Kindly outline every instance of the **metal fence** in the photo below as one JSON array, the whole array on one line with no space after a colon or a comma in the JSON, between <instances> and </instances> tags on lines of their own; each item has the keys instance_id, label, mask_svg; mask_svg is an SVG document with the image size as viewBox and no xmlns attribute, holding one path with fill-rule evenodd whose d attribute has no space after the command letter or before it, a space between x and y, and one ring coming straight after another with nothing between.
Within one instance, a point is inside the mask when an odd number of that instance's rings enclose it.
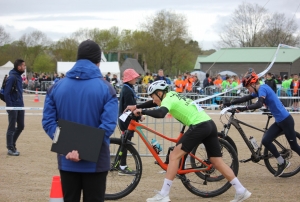
<instances>
[{"instance_id":1,"label":"metal fence","mask_svg":"<svg viewBox=\"0 0 300 202\"><path fill-rule=\"evenodd\" d=\"M176 138L179 135L183 125L174 118L168 114L165 119L157 119L147 116L147 118L141 123L152 129L164 135L172 138ZM161 156L165 156L168 152L169 147L174 146L175 144L158 136L153 133L146 130L142 130L149 142L154 138L157 140L162 147L162 150L159 155ZM135 147L138 151L141 156L152 156L152 155L147 148L141 139L142 138L139 138L138 134L134 134L134 137L132 138L132 142L136 144ZM113 137L120 138L121 134L120 130L117 127L112 136Z\"/></svg>"}]
</instances>

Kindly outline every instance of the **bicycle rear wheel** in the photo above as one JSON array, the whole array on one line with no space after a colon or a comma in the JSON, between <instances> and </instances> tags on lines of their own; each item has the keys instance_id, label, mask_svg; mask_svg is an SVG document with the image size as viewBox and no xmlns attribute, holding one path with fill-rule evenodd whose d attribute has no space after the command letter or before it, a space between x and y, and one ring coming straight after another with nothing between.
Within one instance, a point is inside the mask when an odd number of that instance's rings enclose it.
<instances>
[{"instance_id":1,"label":"bicycle rear wheel","mask_svg":"<svg viewBox=\"0 0 300 202\"><path fill-rule=\"evenodd\" d=\"M218 137L221 138L225 139L234 149L236 152L238 157L238 152L237 147L235 143L231 137L227 135L226 137L224 134L224 132L218 132Z\"/></svg>"},{"instance_id":2,"label":"bicycle rear wheel","mask_svg":"<svg viewBox=\"0 0 300 202\"><path fill-rule=\"evenodd\" d=\"M290 177L296 174L300 171L300 157L297 153L292 150L283 132L281 132L272 142L276 147L279 152L283 158L287 160L291 163L290 167L286 169L282 175L279 177ZM265 148L264 150L264 154L265 156L269 156L269 158L263 160L268 170L273 174L277 171L278 168L277 163L278 163L275 157L271 154L269 150ZM296 133L296 139L299 146L300 144L300 135L298 132L294 132Z\"/></svg>"},{"instance_id":3,"label":"bicycle rear wheel","mask_svg":"<svg viewBox=\"0 0 300 202\"><path fill-rule=\"evenodd\" d=\"M231 186L231 185L221 173L213 167L211 170L207 171L190 173L183 175L181 175L181 179L184 186L192 193L198 196L205 197L205 198L214 197L219 195L227 191ZM231 168L236 176L238 175L239 164L236 152L230 144L226 141L220 138L219 137L220 148L221 146L222 157L223 161ZM191 153L197 157L203 160L210 165L210 162L207 156L206 150L203 144L200 144L194 148ZM190 157L185 159L185 168L201 168L206 167L202 163L198 161L194 158Z\"/></svg>"},{"instance_id":4,"label":"bicycle rear wheel","mask_svg":"<svg viewBox=\"0 0 300 202\"><path fill-rule=\"evenodd\" d=\"M108 172L106 185L105 200L116 200L124 197L131 193L135 189L139 182L141 178L142 172L142 162L140 157L136 149L130 144L125 144L125 148L127 151L127 166L132 169L136 171L136 175L133 176L129 175L124 176L118 174L119 168L119 160L118 155L120 151L121 139L117 138L110 138L110 150L111 164L111 168L109 172Z\"/></svg>"}]
</instances>

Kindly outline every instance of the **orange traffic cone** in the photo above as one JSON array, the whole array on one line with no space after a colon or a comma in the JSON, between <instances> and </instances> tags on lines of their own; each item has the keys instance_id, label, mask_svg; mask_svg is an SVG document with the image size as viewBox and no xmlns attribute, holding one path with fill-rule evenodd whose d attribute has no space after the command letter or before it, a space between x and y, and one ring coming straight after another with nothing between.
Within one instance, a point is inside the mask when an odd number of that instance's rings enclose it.
<instances>
[{"instance_id":1,"label":"orange traffic cone","mask_svg":"<svg viewBox=\"0 0 300 202\"><path fill-rule=\"evenodd\" d=\"M36 88L35 99L34 97L34 102L39 102L39 98L38 93Z\"/></svg>"},{"instance_id":2,"label":"orange traffic cone","mask_svg":"<svg viewBox=\"0 0 300 202\"><path fill-rule=\"evenodd\" d=\"M52 184L50 194L50 198L49 202L64 202L63 198L62 187L60 179L60 176L53 176Z\"/></svg>"}]
</instances>

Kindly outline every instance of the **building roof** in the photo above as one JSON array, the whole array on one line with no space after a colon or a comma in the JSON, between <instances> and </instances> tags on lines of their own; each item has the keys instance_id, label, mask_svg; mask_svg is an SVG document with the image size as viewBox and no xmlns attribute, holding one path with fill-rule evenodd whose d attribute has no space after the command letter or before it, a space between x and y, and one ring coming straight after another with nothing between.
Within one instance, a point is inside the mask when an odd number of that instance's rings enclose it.
<instances>
[{"instance_id":1,"label":"building roof","mask_svg":"<svg viewBox=\"0 0 300 202\"><path fill-rule=\"evenodd\" d=\"M200 65L199 64L201 59L202 59L208 56L209 55L199 55L196 60L196 62L194 68L195 69L201 69Z\"/></svg>"},{"instance_id":2,"label":"building roof","mask_svg":"<svg viewBox=\"0 0 300 202\"><path fill-rule=\"evenodd\" d=\"M198 57L197 62L204 63L215 63L213 62L220 63L252 63L271 62L274 57L275 53L276 53L277 47L257 47L255 48L224 48L206 57ZM292 63L300 58L300 49L284 48L280 46L275 63Z\"/></svg>"},{"instance_id":3,"label":"building roof","mask_svg":"<svg viewBox=\"0 0 300 202\"><path fill-rule=\"evenodd\" d=\"M136 59L131 58L127 58L124 62L120 68L120 71L123 76L123 73L125 70L130 68L135 70L138 73L144 75L145 73L144 69L142 67Z\"/></svg>"}]
</instances>

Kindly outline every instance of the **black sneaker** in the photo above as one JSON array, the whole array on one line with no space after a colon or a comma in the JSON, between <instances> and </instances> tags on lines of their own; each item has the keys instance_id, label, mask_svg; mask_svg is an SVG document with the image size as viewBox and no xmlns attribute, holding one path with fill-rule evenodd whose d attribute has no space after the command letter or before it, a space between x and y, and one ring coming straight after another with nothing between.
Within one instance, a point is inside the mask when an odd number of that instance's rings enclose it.
<instances>
[{"instance_id":1,"label":"black sneaker","mask_svg":"<svg viewBox=\"0 0 300 202\"><path fill-rule=\"evenodd\" d=\"M19 156L20 153L15 149L14 148L12 149L8 149L8 153L6 154L13 156Z\"/></svg>"},{"instance_id":2,"label":"black sneaker","mask_svg":"<svg viewBox=\"0 0 300 202\"><path fill-rule=\"evenodd\" d=\"M124 175L122 176L128 175L132 176L136 175L136 171L131 170L129 167L127 167L124 169L119 168L119 172L117 173L120 175Z\"/></svg>"},{"instance_id":3,"label":"black sneaker","mask_svg":"<svg viewBox=\"0 0 300 202\"><path fill-rule=\"evenodd\" d=\"M284 163L279 165L278 163L278 169L276 173L274 175L275 177L280 176L284 173L285 169L289 167L291 164L289 161L284 160Z\"/></svg>"}]
</instances>

